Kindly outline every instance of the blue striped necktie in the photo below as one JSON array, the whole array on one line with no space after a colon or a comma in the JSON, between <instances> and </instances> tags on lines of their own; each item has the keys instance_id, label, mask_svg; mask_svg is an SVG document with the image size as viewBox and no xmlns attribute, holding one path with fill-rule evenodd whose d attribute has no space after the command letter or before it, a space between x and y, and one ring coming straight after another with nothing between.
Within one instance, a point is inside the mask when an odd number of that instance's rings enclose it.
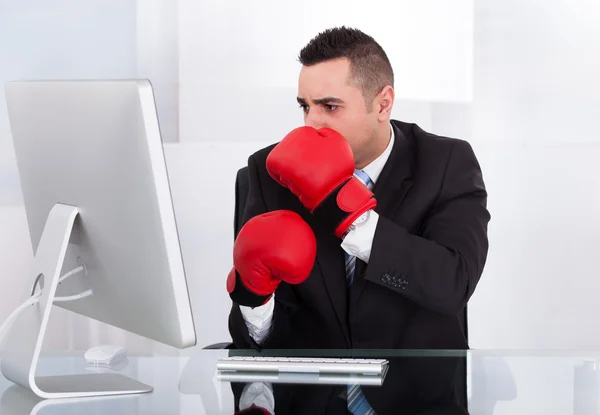
<instances>
[{"instance_id":1,"label":"blue striped necktie","mask_svg":"<svg viewBox=\"0 0 600 415\"><path fill-rule=\"evenodd\" d=\"M370 406L361 390L360 385L348 385L347 392L347 406L349 411L354 415L375 415L374 411ZM356 264L356 257L345 253L345 261L346 277L348 288L350 287L353 281ZM369 176L363 170L355 170L355 176L357 177L370 189L372 189L373 184Z\"/></svg>"},{"instance_id":2,"label":"blue striped necktie","mask_svg":"<svg viewBox=\"0 0 600 415\"><path fill-rule=\"evenodd\" d=\"M344 251L345 259L345 266L346 278L348 289L353 281L355 268L356 264L356 257L350 255ZM369 176L364 171L360 170L355 170L355 176L358 177L371 191L373 184Z\"/></svg>"}]
</instances>

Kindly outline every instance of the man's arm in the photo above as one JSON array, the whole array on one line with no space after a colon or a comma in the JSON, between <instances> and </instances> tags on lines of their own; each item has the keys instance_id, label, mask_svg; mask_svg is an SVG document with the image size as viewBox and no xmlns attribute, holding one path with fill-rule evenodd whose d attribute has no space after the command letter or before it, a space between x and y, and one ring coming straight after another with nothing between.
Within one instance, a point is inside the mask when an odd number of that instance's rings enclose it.
<instances>
[{"instance_id":1,"label":"man's arm","mask_svg":"<svg viewBox=\"0 0 600 415\"><path fill-rule=\"evenodd\" d=\"M264 347L281 347L285 344L288 331L288 314L293 312L296 307L291 290L291 286L285 283L280 283L277 292L283 294L278 300L275 294L263 305L254 308L242 306L233 302L229 317L229 330L236 348L249 348L260 349ZM250 156L248 162L249 189L242 222L240 228L252 219L267 212L267 209L258 175L257 165L254 157ZM272 336L273 331L276 335Z\"/></svg>"},{"instance_id":2,"label":"man's arm","mask_svg":"<svg viewBox=\"0 0 600 415\"><path fill-rule=\"evenodd\" d=\"M250 346L255 348L264 341L270 331L270 327L273 314L273 298L271 298L268 303L263 306L259 307L255 311L250 308L233 303L229 318L229 328L234 344L239 348L246 348ZM249 190L244 210L242 223L240 223L240 229L250 219L267 211L266 205L263 198L254 158L251 155L248 160Z\"/></svg>"},{"instance_id":3,"label":"man's arm","mask_svg":"<svg viewBox=\"0 0 600 415\"><path fill-rule=\"evenodd\" d=\"M390 288L425 308L444 314L455 315L463 308L474 291L484 268L488 250L487 227L490 217L487 207L487 195L480 167L470 145L463 141L457 141L450 154L441 191L437 200L421 225L421 236L413 235L383 216L375 216L376 225L371 250L363 245L357 250L368 251L369 256L364 278L373 283ZM368 232L368 224L363 231ZM347 246L351 241L343 241Z\"/></svg>"},{"instance_id":4,"label":"man's arm","mask_svg":"<svg viewBox=\"0 0 600 415\"><path fill-rule=\"evenodd\" d=\"M236 348L239 349L252 348L258 350L266 348L275 349L284 348L288 347L290 334L289 321L288 317L296 311L297 307L295 302L291 303L289 300L281 301L281 294L278 301L275 296L271 299L272 307L272 311L268 312L261 330L257 330L253 327L258 322L251 316L244 317L242 310L244 307L237 304L233 303L229 318L229 330ZM290 285L282 283L278 289L281 290L290 290ZM291 297L288 293L282 297Z\"/></svg>"}]
</instances>

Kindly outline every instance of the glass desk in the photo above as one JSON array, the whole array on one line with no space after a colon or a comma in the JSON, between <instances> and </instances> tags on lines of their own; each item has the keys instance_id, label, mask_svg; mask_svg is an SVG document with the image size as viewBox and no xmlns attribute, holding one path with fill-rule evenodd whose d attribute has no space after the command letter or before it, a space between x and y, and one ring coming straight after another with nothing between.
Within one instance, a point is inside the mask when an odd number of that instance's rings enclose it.
<instances>
[{"instance_id":1,"label":"glass desk","mask_svg":"<svg viewBox=\"0 0 600 415\"><path fill-rule=\"evenodd\" d=\"M600 414L600 352L484 351L453 352L433 351L285 351L265 351L262 356L381 357L389 359L389 369L382 386L363 386L363 392L378 414L448 415L452 414L495 415L543 414L548 415L585 415ZM118 397L84 398L69 400L43 400L0 376L0 415L39 414L43 415L98 414L186 414L202 415L235 414L239 406L248 406L250 402L261 403L270 398L274 401L274 414L347 414L345 396L346 385L224 382L217 379L216 364L219 358L234 355L253 355L258 353L250 351L218 350L194 350L179 357L130 357L118 367L98 370L111 371L135 378L154 387L152 393ZM83 358L83 351L66 354L46 353L40 362L39 376L68 374L90 373ZM468 402L468 412L455 402L462 389ZM456 370L462 366L467 376Z\"/></svg>"}]
</instances>

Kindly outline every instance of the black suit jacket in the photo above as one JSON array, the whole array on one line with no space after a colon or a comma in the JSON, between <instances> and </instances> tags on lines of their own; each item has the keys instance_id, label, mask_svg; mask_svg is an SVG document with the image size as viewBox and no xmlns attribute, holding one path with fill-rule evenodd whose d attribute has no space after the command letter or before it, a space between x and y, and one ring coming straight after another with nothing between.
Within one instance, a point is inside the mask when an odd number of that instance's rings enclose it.
<instances>
[{"instance_id":1,"label":"black suit jacket","mask_svg":"<svg viewBox=\"0 0 600 415\"><path fill-rule=\"evenodd\" d=\"M236 348L357 349L464 349L468 347L459 316L476 287L483 270L488 250L487 227L490 217L486 207L487 196L480 167L471 147L466 141L429 134L414 124L392 121L395 134L395 142L389 158L373 190L378 203L376 210L379 217L368 265L358 259L354 282L349 292L346 288L343 251L340 240L321 227L293 194L270 177L266 169L266 159L275 144L253 154L248 160L249 190L243 222L264 212L285 209L299 213L314 230L317 240L317 257L311 275L300 285L280 284L275 294L275 308L271 333L260 347L251 339L238 305L233 304L229 320L230 333Z\"/></svg>"}]
</instances>

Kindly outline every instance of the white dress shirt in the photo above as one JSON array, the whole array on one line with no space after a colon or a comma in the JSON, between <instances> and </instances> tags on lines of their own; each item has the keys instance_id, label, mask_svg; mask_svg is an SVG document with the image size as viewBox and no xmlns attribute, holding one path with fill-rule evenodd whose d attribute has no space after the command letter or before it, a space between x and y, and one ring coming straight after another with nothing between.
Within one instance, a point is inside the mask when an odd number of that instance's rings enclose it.
<instances>
[{"instance_id":1,"label":"white dress shirt","mask_svg":"<svg viewBox=\"0 0 600 415\"><path fill-rule=\"evenodd\" d=\"M369 217L363 225L348 232L341 243L341 247L350 255L355 256L365 262L369 262L372 245L378 221L378 214L371 209ZM262 306L253 308L245 306L240 306L241 313L247 325L250 335L256 343L260 344L265 340L270 331L274 307L274 295L272 295L268 302ZM395 138L394 132L390 123L391 134L389 143L383 153L361 170L367 173L374 185L375 185L391 153Z\"/></svg>"}]
</instances>

